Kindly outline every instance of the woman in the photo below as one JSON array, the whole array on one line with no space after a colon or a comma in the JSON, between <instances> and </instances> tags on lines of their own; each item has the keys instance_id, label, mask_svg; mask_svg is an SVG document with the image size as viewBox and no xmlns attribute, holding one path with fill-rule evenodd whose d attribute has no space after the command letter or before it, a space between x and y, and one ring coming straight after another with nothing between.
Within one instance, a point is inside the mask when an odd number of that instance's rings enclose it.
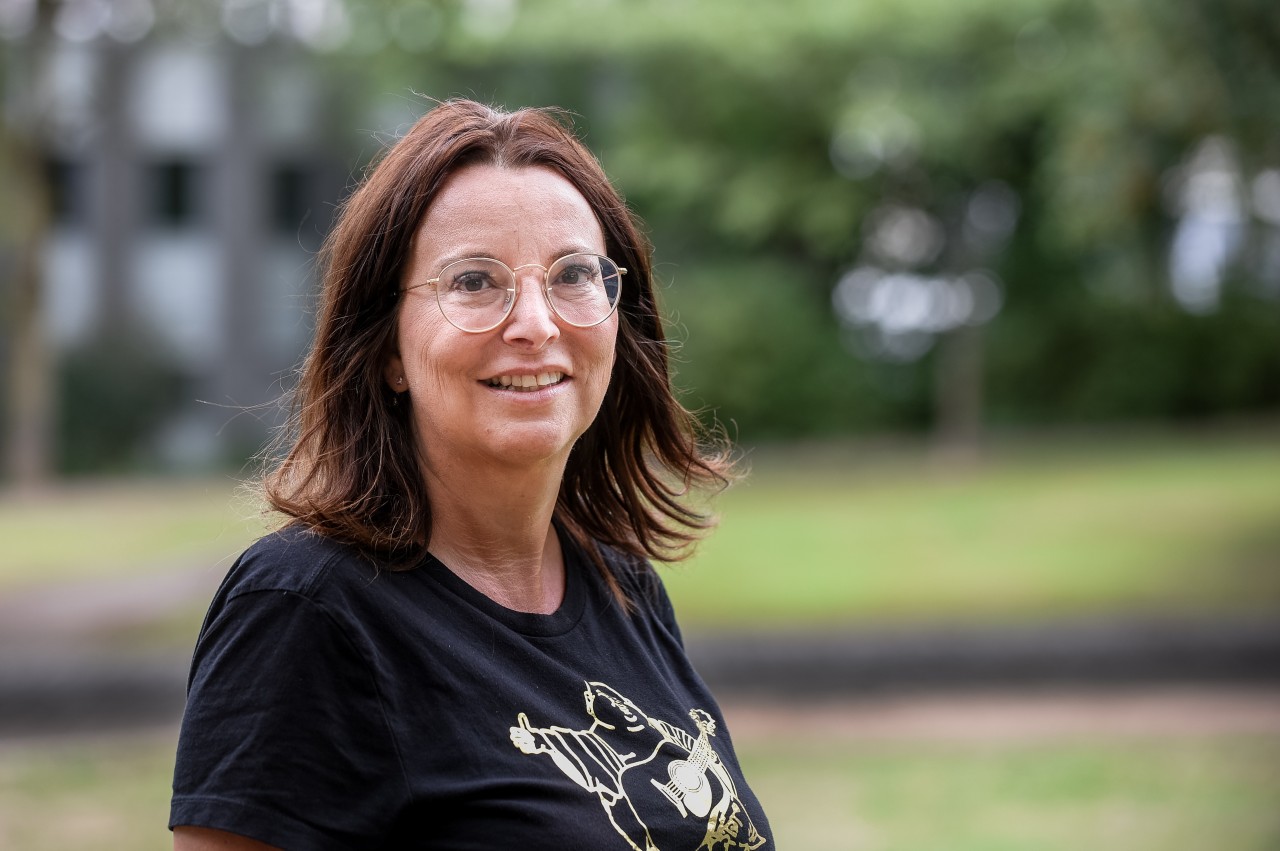
<instances>
[{"instance_id":1,"label":"woman","mask_svg":"<svg viewBox=\"0 0 1280 851\"><path fill-rule=\"evenodd\" d=\"M771 838L764 815L743 779L718 707L686 658L668 598L647 558L673 558L688 548L711 521L681 500L690 488L725 484L727 460L699 449L692 419L672 397L663 331L654 301L648 246L596 161L551 114L533 109L507 114L465 100L432 109L380 162L346 203L327 244L317 335L298 384L295 425L279 466L264 479L265 497L291 520L243 554L215 597L196 648L178 753L171 816L176 848L404 849L731 849L763 847Z\"/></svg>"}]
</instances>

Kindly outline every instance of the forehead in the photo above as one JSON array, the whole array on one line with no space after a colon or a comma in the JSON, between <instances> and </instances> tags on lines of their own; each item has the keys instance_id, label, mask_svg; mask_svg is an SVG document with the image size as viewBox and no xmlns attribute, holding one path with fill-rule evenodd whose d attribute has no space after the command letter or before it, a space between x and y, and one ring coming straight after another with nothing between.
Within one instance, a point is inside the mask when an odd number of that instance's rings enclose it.
<instances>
[{"instance_id":1,"label":"forehead","mask_svg":"<svg viewBox=\"0 0 1280 851\"><path fill-rule=\"evenodd\" d=\"M564 250L604 251L603 231L589 203L570 181L547 167L508 168L486 164L463 167L448 178L431 203L415 237L421 253L432 257L472 253L493 254L513 252L521 256L510 258L522 263L544 258L542 252ZM538 252L538 258L525 257L524 252Z\"/></svg>"}]
</instances>

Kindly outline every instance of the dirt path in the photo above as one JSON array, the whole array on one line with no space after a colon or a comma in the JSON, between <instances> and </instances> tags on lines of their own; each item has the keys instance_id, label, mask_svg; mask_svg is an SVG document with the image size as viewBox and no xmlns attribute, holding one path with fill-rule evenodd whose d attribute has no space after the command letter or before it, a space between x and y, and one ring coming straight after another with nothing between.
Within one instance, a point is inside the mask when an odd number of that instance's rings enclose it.
<instances>
[{"instance_id":1,"label":"dirt path","mask_svg":"<svg viewBox=\"0 0 1280 851\"><path fill-rule=\"evenodd\" d=\"M130 576L115 576L98 579L81 579L7 591L0 597L0 639L16 637L71 639L136 624L157 620L189 606L207 604L227 570L226 564L173 567Z\"/></svg>"},{"instance_id":2,"label":"dirt path","mask_svg":"<svg viewBox=\"0 0 1280 851\"><path fill-rule=\"evenodd\" d=\"M1238 734L1280 736L1280 687L1183 687L1098 691L1076 690L1063 691L919 694L863 701L845 701L803 706L781 702L725 701L723 708L734 737L741 740L888 741L1036 741L1044 739L1205 736Z\"/></svg>"},{"instance_id":3,"label":"dirt path","mask_svg":"<svg viewBox=\"0 0 1280 851\"><path fill-rule=\"evenodd\" d=\"M723 701L722 707L736 742L757 747L778 743L826 746L845 744L1033 744L1050 741L1235 736L1280 737L1280 688L1274 689L1149 689L1130 693L974 694L919 695L872 701L847 701L807 707L778 703ZM0 749L41 747L98 741L157 741L177 738L176 718L139 728L79 729L72 733L0 736Z\"/></svg>"},{"instance_id":4,"label":"dirt path","mask_svg":"<svg viewBox=\"0 0 1280 851\"><path fill-rule=\"evenodd\" d=\"M1280 736L1280 683L1249 685L1225 682L1217 685L1073 686L1056 688L917 691L873 697L838 695L822 700L736 697L726 688L722 705L735 738L747 740L956 741L1004 741L1110 737L1186 736L1241 734ZM0 663L0 672L22 677L18 691L27 698L50 683L80 702L84 696L65 685L80 671L98 688L118 670L123 688L147 672L137 659L100 658L97 637L115 627L152 621L187 607L207 604L227 566L202 564L168 569L138 576L31 588L0 596ZM144 684L180 702L186 662L185 654L176 654ZM790 692L783 683L778 690L783 697ZM759 665L758 652L746 661ZM854 648L866 654L865 641ZM7 695L0 681L0 697Z\"/></svg>"}]
</instances>

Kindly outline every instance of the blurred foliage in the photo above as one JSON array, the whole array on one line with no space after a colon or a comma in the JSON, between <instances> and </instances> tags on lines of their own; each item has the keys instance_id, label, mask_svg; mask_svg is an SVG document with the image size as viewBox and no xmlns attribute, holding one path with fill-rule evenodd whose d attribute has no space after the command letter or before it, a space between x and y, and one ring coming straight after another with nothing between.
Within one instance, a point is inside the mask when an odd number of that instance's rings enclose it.
<instances>
[{"instance_id":1,"label":"blurred foliage","mask_svg":"<svg viewBox=\"0 0 1280 851\"><path fill-rule=\"evenodd\" d=\"M993 329L989 375L991 415L994 419L1069 423L1129 419L1201 419L1226 412L1273 410L1280 404L1280 308L1241 295L1228 298L1215 313L1205 316L1188 315L1172 305L1074 304L1056 312L1048 323L1033 312L1004 316Z\"/></svg>"},{"instance_id":2,"label":"blurred foliage","mask_svg":"<svg viewBox=\"0 0 1280 851\"><path fill-rule=\"evenodd\" d=\"M754 439L775 439L881 427L916 429L927 423L928 411L920 402L919 372L894 364L852 365L850 353L841 346L841 332L825 298L803 286L808 270L767 257L749 264L740 259L716 260L698 259L687 264L660 264L657 271L672 321L667 333L677 341L674 357L675 382L687 389L684 404L720 421L732 437L744 432Z\"/></svg>"},{"instance_id":3,"label":"blurred foliage","mask_svg":"<svg viewBox=\"0 0 1280 851\"><path fill-rule=\"evenodd\" d=\"M69 473L117 473L155 465L157 456L147 437L187 395L184 377L163 354L164 348L142 334L114 334L100 336L63 356L58 377L60 385L58 419L59 469Z\"/></svg>"},{"instance_id":4,"label":"blurred foliage","mask_svg":"<svg viewBox=\"0 0 1280 851\"><path fill-rule=\"evenodd\" d=\"M871 430L929 428L948 420L941 383L966 371L944 368L959 347L933 345L949 328L932 328L911 352L888 357L832 309L833 288L849 270L874 266L943 281L981 269L1001 284L1003 308L981 331L978 377L959 395L997 424L1030 424L1200 417L1280 408L1280 153L1280 19L1271 0L986 0L970 2L798 0L782 3L548 0L335 0L304 4L259 0L198 4L158 2L149 38L233 39L245 50L309 49L310 72L325 93L324 133L351 165L351 176L437 99L463 95L511 107L562 105L649 228L678 342L677 379L691 402L747 440ZM1204 176L1227 181L1228 231L1215 231L1217 261L1188 242L1201 271L1197 292L1179 294L1173 251L1191 219L1191 183ZM909 260L886 258L877 230L894 211L912 213L937 231L934 249L906 244ZM974 208L993 192L999 202L997 235L974 233Z\"/></svg>"},{"instance_id":5,"label":"blurred foliage","mask_svg":"<svg viewBox=\"0 0 1280 851\"><path fill-rule=\"evenodd\" d=\"M330 67L363 80L352 92L424 93L438 99L461 94L513 106L555 102L573 111L582 133L649 226L680 339L677 379L694 400L748 439L929 425L937 416L931 372L942 355L937 348L917 363L893 364L864 359L830 311L830 293L841 272L866 259L870 217L893 206L923 210L942 225L946 246L919 268L926 274L989 268L1004 285L1005 308L984 333L987 417L1006 423L1197 417L1277 408L1280 396L1280 261L1259 259L1280 237L1280 224L1250 214L1249 178L1280 166L1274 107L1280 103L1280 18L1268 0L1186 0L1171 7L1155 0L1030 0L949 4L934 0L855 4L813 0L750 7L729 3L574 3L527 0L511 20L483 28L446 16L428 54L389 48L374 56L335 53ZM1170 245L1181 215L1175 197L1191 156L1209 139L1224 140L1236 158L1246 246L1230 257L1214 305L1190 310L1171 295ZM986 246L965 237L964 212L981 186L1011 188L1018 224L1004 244ZM414 99L400 101L408 124Z\"/></svg>"}]
</instances>

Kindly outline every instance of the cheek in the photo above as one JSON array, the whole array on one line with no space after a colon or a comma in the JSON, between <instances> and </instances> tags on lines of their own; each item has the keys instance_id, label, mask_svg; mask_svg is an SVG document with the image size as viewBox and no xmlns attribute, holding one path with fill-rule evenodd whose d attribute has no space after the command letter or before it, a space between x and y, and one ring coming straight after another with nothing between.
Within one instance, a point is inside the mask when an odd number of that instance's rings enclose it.
<instances>
[{"instance_id":1,"label":"cheek","mask_svg":"<svg viewBox=\"0 0 1280 851\"><path fill-rule=\"evenodd\" d=\"M419 375L430 375L439 372L442 367L441 358L448 355L447 347L441 346L441 330L430 317L418 314L404 317L401 322L398 342L402 359L407 369Z\"/></svg>"},{"instance_id":2,"label":"cheek","mask_svg":"<svg viewBox=\"0 0 1280 851\"><path fill-rule=\"evenodd\" d=\"M610 389L615 379L614 374L618 357L615 339L611 335L608 342L601 345L592 377L592 390L590 397L596 415L599 415L600 408L610 393Z\"/></svg>"},{"instance_id":3,"label":"cheek","mask_svg":"<svg viewBox=\"0 0 1280 851\"><path fill-rule=\"evenodd\" d=\"M619 320L616 314L610 320L610 328L602 337L599 356L602 366L602 370L606 376L606 380L612 375L618 354Z\"/></svg>"},{"instance_id":4,"label":"cheek","mask_svg":"<svg viewBox=\"0 0 1280 851\"><path fill-rule=\"evenodd\" d=\"M602 341L593 346L591 353L592 368L590 372L592 384L596 394L602 399L612 381L617 355L616 344L611 336L607 341Z\"/></svg>"}]
</instances>

